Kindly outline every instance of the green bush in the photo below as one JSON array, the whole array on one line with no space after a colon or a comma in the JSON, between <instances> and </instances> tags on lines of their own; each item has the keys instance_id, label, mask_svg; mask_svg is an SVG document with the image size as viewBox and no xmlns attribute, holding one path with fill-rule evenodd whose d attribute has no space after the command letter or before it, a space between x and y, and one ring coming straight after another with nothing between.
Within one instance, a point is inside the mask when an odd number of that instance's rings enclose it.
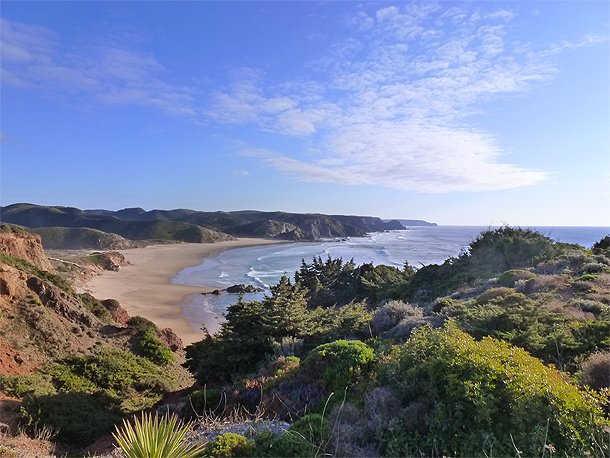
<instances>
[{"instance_id":1,"label":"green bush","mask_svg":"<svg viewBox=\"0 0 610 458\"><path fill-rule=\"evenodd\" d=\"M253 454L254 457L267 458L310 458L320 456L320 450L301 435L297 433L288 432L276 436L268 432L265 432L258 435L255 439L255 443L256 447Z\"/></svg>"},{"instance_id":2,"label":"green bush","mask_svg":"<svg viewBox=\"0 0 610 458\"><path fill-rule=\"evenodd\" d=\"M509 270L500 275L497 280L496 283L501 286L508 287L514 287L516 282L522 280L527 281L538 277L536 274L530 271L526 270Z\"/></svg>"},{"instance_id":3,"label":"green bush","mask_svg":"<svg viewBox=\"0 0 610 458\"><path fill-rule=\"evenodd\" d=\"M506 287L499 287L495 288L491 288L484 292L479 295L476 300L478 304L486 304L495 299L500 297L501 298L515 294L515 292L513 289Z\"/></svg>"},{"instance_id":4,"label":"green bush","mask_svg":"<svg viewBox=\"0 0 610 458\"><path fill-rule=\"evenodd\" d=\"M159 340L155 331L151 328L149 328L140 335L137 340L137 351L139 355L158 365L167 365L175 360L174 356L169 347Z\"/></svg>"},{"instance_id":5,"label":"green bush","mask_svg":"<svg viewBox=\"0 0 610 458\"><path fill-rule=\"evenodd\" d=\"M0 375L0 390L6 394L18 398L23 398L28 395L33 396L50 395L56 393L56 389L51 382L48 377L41 374L34 374L30 375Z\"/></svg>"},{"instance_id":6,"label":"green bush","mask_svg":"<svg viewBox=\"0 0 610 458\"><path fill-rule=\"evenodd\" d=\"M156 336L159 332L157 325L153 322L143 317L139 316L135 316L130 318L127 322L127 324L130 328L135 329L137 333L144 333L149 330L153 330Z\"/></svg>"},{"instance_id":7,"label":"green bush","mask_svg":"<svg viewBox=\"0 0 610 458\"><path fill-rule=\"evenodd\" d=\"M91 311L91 312L103 322L107 324L112 324L116 325L115 321L111 314L106 307L103 306L101 302L91 295L87 293L82 293L84 294L79 294L79 298L84 307Z\"/></svg>"},{"instance_id":8,"label":"green bush","mask_svg":"<svg viewBox=\"0 0 610 458\"><path fill-rule=\"evenodd\" d=\"M106 349L95 355L65 358L47 368L45 372L51 376L53 384L61 391L76 391L93 392L97 390L106 390L109 394L118 396L123 392L133 390L155 398L176 387L173 378L147 359L119 350Z\"/></svg>"},{"instance_id":9,"label":"green bush","mask_svg":"<svg viewBox=\"0 0 610 458\"><path fill-rule=\"evenodd\" d=\"M57 432L57 441L82 446L88 445L100 437L109 434L112 430L115 424L121 420L122 416L117 400L101 393L92 394L86 393L61 393L53 395L46 395L34 397L27 397L22 403L22 418L25 424L33 430L48 427Z\"/></svg>"},{"instance_id":10,"label":"green bush","mask_svg":"<svg viewBox=\"0 0 610 458\"><path fill-rule=\"evenodd\" d=\"M338 340L316 347L303 362L300 368L305 375L314 380L320 382L328 388L337 391L343 390L355 380L357 376L370 367L375 358L374 350L361 341Z\"/></svg>"},{"instance_id":11,"label":"green bush","mask_svg":"<svg viewBox=\"0 0 610 458\"><path fill-rule=\"evenodd\" d=\"M322 448L328 440L330 435L330 428L325 418L321 414L311 413L297 420L290 425L289 432L293 432L299 434L308 441Z\"/></svg>"},{"instance_id":12,"label":"green bush","mask_svg":"<svg viewBox=\"0 0 610 458\"><path fill-rule=\"evenodd\" d=\"M251 457L254 450L254 442L241 435L232 433L225 433L217 437L207 445L204 452L205 456L216 457Z\"/></svg>"},{"instance_id":13,"label":"green bush","mask_svg":"<svg viewBox=\"0 0 610 458\"><path fill-rule=\"evenodd\" d=\"M220 389L205 389L203 390L199 390L192 393L188 396L192 408L197 412L214 411L222 407L223 393Z\"/></svg>"},{"instance_id":14,"label":"green bush","mask_svg":"<svg viewBox=\"0 0 610 458\"><path fill-rule=\"evenodd\" d=\"M380 384L391 388L398 394L405 410L416 403L421 403L419 409L425 412L421 417L425 423L414 430L405 416L398 416L396 426L385 434L384 446L393 453L405 453L416 450L431 454L470 456L486 454L496 456L515 455L515 447L526 456L541 456L546 445L552 445L559 455L577 456L605 454L609 451L602 435L602 428L609 425L602 412L599 399L589 393L581 391L557 370L544 366L542 362L521 349L488 337L477 341L450 323L445 329L419 328L407 343L395 349L381 364Z\"/></svg>"}]
</instances>

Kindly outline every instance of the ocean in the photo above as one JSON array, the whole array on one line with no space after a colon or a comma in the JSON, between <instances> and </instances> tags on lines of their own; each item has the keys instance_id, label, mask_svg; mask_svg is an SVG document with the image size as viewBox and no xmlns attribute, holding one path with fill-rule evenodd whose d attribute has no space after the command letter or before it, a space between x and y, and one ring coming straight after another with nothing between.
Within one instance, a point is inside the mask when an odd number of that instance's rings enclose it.
<instances>
[{"instance_id":1,"label":"ocean","mask_svg":"<svg viewBox=\"0 0 610 458\"><path fill-rule=\"evenodd\" d=\"M300 267L303 258L309 264L315 256L341 258L346 262L352 259L357 265L365 263L382 264L403 268L405 262L416 268L430 264L441 264L448 258L458 256L477 235L490 228L479 226L421 226L395 231L372 233L365 237L353 237L341 239L331 239L314 242L302 242L239 248L226 251L213 258L204 259L201 265L184 269L172 279L172 283L196 286L204 286L222 289L238 283L260 286L269 292L269 287L276 284L283 275L292 276ZM222 316L228 306L236 302L237 295L225 294L219 296L198 294L189 297L189 302L181 304L184 316L198 329L202 320L202 310ZM573 243L589 247L610 233L610 227L530 227L558 242ZM244 300L261 300L266 293L246 294Z\"/></svg>"}]
</instances>

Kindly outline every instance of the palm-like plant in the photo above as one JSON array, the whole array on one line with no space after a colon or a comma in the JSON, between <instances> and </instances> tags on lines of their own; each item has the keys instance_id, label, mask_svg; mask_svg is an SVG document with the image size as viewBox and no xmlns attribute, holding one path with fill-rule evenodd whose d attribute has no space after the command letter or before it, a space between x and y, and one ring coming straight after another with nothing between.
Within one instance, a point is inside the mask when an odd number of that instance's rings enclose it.
<instances>
[{"instance_id":1,"label":"palm-like plant","mask_svg":"<svg viewBox=\"0 0 610 458\"><path fill-rule=\"evenodd\" d=\"M117 431L113 436L119 446L128 458L192 458L200 456L205 447L205 444L190 444L184 439L192 424L179 422L176 415L159 417L144 413L140 420L135 419L134 426L124 419L122 428L117 427Z\"/></svg>"}]
</instances>

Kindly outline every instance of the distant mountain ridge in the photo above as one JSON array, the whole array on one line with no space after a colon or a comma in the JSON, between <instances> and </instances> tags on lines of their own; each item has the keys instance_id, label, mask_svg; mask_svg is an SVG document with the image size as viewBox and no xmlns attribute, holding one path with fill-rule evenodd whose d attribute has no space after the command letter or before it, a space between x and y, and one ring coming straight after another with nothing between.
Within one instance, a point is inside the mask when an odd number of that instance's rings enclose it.
<instances>
[{"instance_id":1,"label":"distant mountain ridge","mask_svg":"<svg viewBox=\"0 0 610 458\"><path fill-rule=\"evenodd\" d=\"M88 228L87 237L81 236L82 243L96 243L95 249L99 249L106 239L118 243L116 237L92 237L91 229L104 233L115 234L125 239L135 241L154 240L209 243L241 237L270 238L285 240L315 240L331 237L358 237L370 232L405 229L399 220L385 221L378 217L349 215L329 215L309 213L267 212L250 210L227 212L206 212L187 209L159 210L148 211L137 207L115 211L102 209L84 210L72 207L52 206L19 203L0 208L0 221L39 230L45 244L57 248L68 242L67 232L78 238L78 228ZM69 231L48 228L72 228ZM435 225L420 220L421 225Z\"/></svg>"}]
</instances>

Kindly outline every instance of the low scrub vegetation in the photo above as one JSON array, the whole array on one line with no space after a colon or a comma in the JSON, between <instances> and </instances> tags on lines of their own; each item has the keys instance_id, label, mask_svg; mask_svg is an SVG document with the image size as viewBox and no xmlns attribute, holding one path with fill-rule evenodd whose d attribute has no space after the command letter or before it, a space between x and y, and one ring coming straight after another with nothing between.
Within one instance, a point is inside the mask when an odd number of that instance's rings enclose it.
<instances>
[{"instance_id":1,"label":"low scrub vegetation","mask_svg":"<svg viewBox=\"0 0 610 458\"><path fill-rule=\"evenodd\" d=\"M188 397L189 414L223 423L231 420L237 412L248 422L263 417L290 421L288 430L229 432L210 438L202 456L302 457L327 456L373 457L378 456L607 456L610 451L610 356L610 285L608 247L604 239L590 250L574 245L559 244L536 232L505 227L480 234L461 256L419 269L361 266L335 259L304 261L292 281L284 276L263 300L245 302L242 298L229 308L219 331L186 348L186 366L202 387ZM62 359L36 376L0 378L2 390L30 400L24 404L27 422L59 428L62 439L75 441L90 434L54 420L54 401L72 413L72 400L78 399L91 419L99 415L100 430L104 431L176 386L163 370L167 354L158 344L158 328L147 320L136 316L128 323L137 355L103 350L92 356ZM149 433L123 428L130 441ZM88 411L96 399L97 410Z\"/></svg>"}]
</instances>

